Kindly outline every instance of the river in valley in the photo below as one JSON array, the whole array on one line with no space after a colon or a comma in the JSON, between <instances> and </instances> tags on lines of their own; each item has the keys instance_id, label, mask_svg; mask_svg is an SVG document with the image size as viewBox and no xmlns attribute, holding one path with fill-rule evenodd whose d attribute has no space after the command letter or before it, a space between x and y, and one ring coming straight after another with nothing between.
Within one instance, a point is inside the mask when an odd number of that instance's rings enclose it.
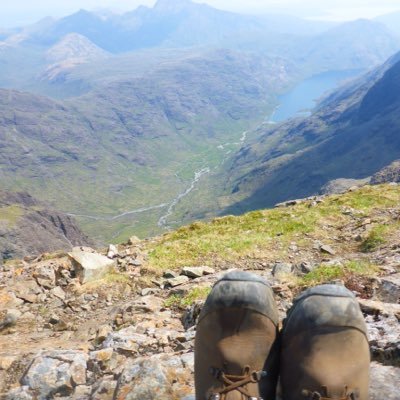
<instances>
[{"instance_id":1,"label":"river in valley","mask_svg":"<svg viewBox=\"0 0 400 400\"><path fill-rule=\"evenodd\" d=\"M279 123L285 121L286 119L298 116L307 116L316 104L316 101L328 92L336 88L342 83L361 74L364 70L346 70L342 71L331 71L322 73L311 77L299 83L287 93L279 97L279 103L280 103L271 116L266 120L271 123Z\"/></svg>"}]
</instances>

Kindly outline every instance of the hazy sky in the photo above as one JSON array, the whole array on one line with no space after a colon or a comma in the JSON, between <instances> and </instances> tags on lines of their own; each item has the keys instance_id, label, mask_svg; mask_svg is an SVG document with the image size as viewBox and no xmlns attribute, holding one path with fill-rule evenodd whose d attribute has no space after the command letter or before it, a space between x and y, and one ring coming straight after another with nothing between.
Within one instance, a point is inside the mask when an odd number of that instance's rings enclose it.
<instances>
[{"instance_id":1,"label":"hazy sky","mask_svg":"<svg viewBox=\"0 0 400 400\"><path fill-rule=\"evenodd\" d=\"M194 0L200 3L206 3L217 8L238 12L259 13L278 12L312 18L321 18L335 20L347 20L365 17L372 17L400 9L400 0L257 0ZM156 0L0 0L0 27L7 27L21 25L34 22L47 15L58 17L70 14L82 8L90 10L102 8L110 8L116 11L126 11L135 9L140 4L152 6Z\"/></svg>"}]
</instances>

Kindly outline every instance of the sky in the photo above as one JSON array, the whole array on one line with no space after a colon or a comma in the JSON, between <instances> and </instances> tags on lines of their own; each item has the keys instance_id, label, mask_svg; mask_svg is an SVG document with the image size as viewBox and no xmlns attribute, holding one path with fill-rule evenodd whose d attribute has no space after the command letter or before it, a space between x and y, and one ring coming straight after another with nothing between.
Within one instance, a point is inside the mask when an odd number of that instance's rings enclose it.
<instances>
[{"instance_id":1,"label":"sky","mask_svg":"<svg viewBox=\"0 0 400 400\"><path fill-rule=\"evenodd\" d=\"M395 11L400 10L400 0L194 0L199 3L206 3L217 8L236 12L257 14L264 13L283 13L315 19L324 19L342 21L360 18L370 18ZM79 9L96 10L104 8L120 12L133 10L141 4L152 7L156 0L10 0L0 0L0 27L11 27L33 23L46 16L60 17L71 14Z\"/></svg>"}]
</instances>

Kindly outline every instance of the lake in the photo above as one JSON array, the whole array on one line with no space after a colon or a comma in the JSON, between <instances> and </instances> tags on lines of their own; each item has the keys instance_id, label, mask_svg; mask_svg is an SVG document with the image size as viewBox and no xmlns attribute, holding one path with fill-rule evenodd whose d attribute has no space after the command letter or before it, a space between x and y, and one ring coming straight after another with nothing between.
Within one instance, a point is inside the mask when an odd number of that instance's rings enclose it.
<instances>
[{"instance_id":1,"label":"lake","mask_svg":"<svg viewBox=\"0 0 400 400\"><path fill-rule=\"evenodd\" d=\"M360 75L364 71L360 70L345 70L343 71L331 71L319 74L305 80L300 83L287 93L279 97L280 104L269 118L269 122L274 123L281 122L289 118L297 116L307 116L314 107L318 99L323 95L339 86L343 81Z\"/></svg>"}]
</instances>

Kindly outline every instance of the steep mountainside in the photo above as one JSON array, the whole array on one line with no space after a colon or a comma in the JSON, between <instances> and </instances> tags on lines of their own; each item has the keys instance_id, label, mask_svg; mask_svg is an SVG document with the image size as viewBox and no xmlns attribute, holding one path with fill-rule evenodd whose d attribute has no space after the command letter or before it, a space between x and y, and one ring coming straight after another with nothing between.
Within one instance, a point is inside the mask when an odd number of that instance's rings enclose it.
<instances>
[{"instance_id":1,"label":"steep mountainside","mask_svg":"<svg viewBox=\"0 0 400 400\"><path fill-rule=\"evenodd\" d=\"M81 231L77 226L76 221L72 218L51 208L46 204L37 200L25 193L15 193L0 191L0 260L5 259L21 257L29 255L37 255L44 252L59 250L69 250L74 246L91 244L91 241Z\"/></svg>"},{"instance_id":2,"label":"steep mountainside","mask_svg":"<svg viewBox=\"0 0 400 400\"><path fill-rule=\"evenodd\" d=\"M400 63L396 55L382 67L372 72L334 93L323 101L313 115L305 119L295 119L281 125L273 126L266 124L258 129L258 136L253 143L243 147L224 167L225 171L213 183L211 178L209 184L213 189L212 194L223 186L225 190L220 197L221 203L229 204L232 199L238 200L235 205L226 209L228 213L270 206L290 198L303 197L316 193L329 181L340 178L361 179L368 177L400 157L400 118Z\"/></svg>"},{"instance_id":3,"label":"steep mountainside","mask_svg":"<svg viewBox=\"0 0 400 400\"><path fill-rule=\"evenodd\" d=\"M388 182L400 182L400 160L395 160L389 165L385 167L381 170L374 174L371 178L371 184L380 184Z\"/></svg>"},{"instance_id":4,"label":"steep mountainside","mask_svg":"<svg viewBox=\"0 0 400 400\"><path fill-rule=\"evenodd\" d=\"M51 201L61 210L85 216L84 220L94 234L128 237L135 230L145 235L159 229L157 222L180 193L185 192L199 171L205 171L222 160L226 151L217 147L222 144L238 142L244 130L261 120L275 102L274 94L286 85L290 75L283 62L234 52L219 51L199 54L162 65L140 78L114 82L82 97L63 102L56 102L47 98L14 91L0 90L0 161L2 168L2 186L11 190L26 190L39 198ZM157 209L142 218L142 209ZM117 216L128 212L124 219Z\"/></svg>"}]
</instances>

